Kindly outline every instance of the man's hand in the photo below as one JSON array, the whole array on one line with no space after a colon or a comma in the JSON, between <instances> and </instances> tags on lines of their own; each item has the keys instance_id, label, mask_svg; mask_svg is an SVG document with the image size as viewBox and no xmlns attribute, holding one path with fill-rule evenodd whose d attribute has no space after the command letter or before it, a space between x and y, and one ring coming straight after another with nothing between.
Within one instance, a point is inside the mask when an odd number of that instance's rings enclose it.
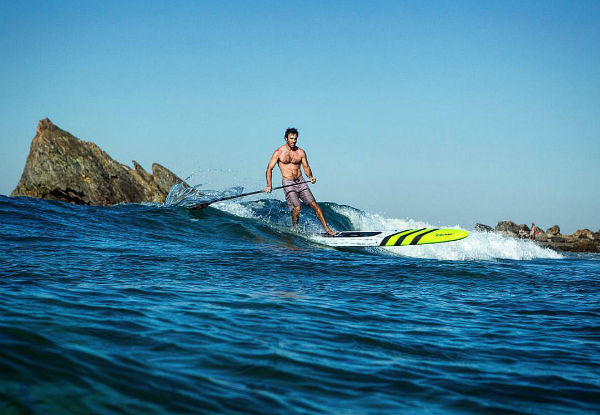
<instances>
[{"instance_id":1,"label":"man's hand","mask_svg":"<svg viewBox=\"0 0 600 415\"><path fill-rule=\"evenodd\" d=\"M314 184L316 182L316 178L315 178L311 176L309 177L308 177L311 183Z\"/></svg>"},{"instance_id":2,"label":"man's hand","mask_svg":"<svg viewBox=\"0 0 600 415\"><path fill-rule=\"evenodd\" d=\"M264 192L269 193L271 193L272 189L272 186L267 186L266 188L265 186Z\"/></svg>"}]
</instances>

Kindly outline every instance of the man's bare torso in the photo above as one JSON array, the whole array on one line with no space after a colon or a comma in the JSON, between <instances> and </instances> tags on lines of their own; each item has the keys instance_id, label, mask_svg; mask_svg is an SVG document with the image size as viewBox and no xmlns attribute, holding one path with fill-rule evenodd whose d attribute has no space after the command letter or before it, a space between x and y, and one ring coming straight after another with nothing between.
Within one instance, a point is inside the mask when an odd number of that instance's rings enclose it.
<instances>
[{"instance_id":1,"label":"man's bare torso","mask_svg":"<svg viewBox=\"0 0 600 415\"><path fill-rule=\"evenodd\" d=\"M277 163L281 171L283 179L290 180L295 180L301 176L301 166L303 157L305 157L305 151L296 146L291 150L286 143L277 150L279 153Z\"/></svg>"}]
</instances>

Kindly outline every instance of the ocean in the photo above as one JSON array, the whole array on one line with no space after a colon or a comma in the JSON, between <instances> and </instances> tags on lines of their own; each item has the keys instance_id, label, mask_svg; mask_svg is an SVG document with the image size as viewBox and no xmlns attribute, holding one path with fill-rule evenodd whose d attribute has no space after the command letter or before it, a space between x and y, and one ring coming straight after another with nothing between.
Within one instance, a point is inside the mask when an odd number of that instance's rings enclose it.
<instances>
[{"instance_id":1,"label":"ocean","mask_svg":"<svg viewBox=\"0 0 600 415\"><path fill-rule=\"evenodd\" d=\"M227 201L194 212L171 199L164 205L132 204L109 207L68 205L62 202L0 196L0 414L239 414L585 414L600 413L600 255L588 254L559 254L529 242L473 231L467 239L445 244L388 248L334 249L314 243L309 234L322 231L311 209L303 208L300 232L291 232L286 204L276 199ZM387 230L429 226L417 220L391 218L332 203L322 203L326 218L336 230Z\"/></svg>"}]
</instances>

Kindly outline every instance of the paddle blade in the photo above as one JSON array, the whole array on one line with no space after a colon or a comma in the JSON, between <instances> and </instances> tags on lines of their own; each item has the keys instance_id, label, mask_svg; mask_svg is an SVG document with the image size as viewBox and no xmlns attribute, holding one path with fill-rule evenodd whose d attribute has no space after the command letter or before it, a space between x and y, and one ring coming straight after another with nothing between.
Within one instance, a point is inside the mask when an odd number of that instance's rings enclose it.
<instances>
[{"instance_id":1,"label":"paddle blade","mask_svg":"<svg viewBox=\"0 0 600 415\"><path fill-rule=\"evenodd\" d=\"M208 206L214 202L209 202L207 203L203 203L192 207L189 209L195 210L199 210L204 208Z\"/></svg>"}]
</instances>

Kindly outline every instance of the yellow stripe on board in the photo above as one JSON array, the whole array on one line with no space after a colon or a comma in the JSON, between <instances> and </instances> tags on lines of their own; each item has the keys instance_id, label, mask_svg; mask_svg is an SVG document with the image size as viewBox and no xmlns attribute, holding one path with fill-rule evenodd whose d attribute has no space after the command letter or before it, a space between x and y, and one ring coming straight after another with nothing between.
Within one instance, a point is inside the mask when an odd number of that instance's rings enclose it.
<instances>
[{"instance_id":1,"label":"yellow stripe on board","mask_svg":"<svg viewBox=\"0 0 600 415\"><path fill-rule=\"evenodd\" d=\"M393 236L386 242L385 246L394 246L398 239L402 236L406 234L414 231L416 229L411 229L404 231L397 234Z\"/></svg>"},{"instance_id":2,"label":"yellow stripe on board","mask_svg":"<svg viewBox=\"0 0 600 415\"><path fill-rule=\"evenodd\" d=\"M416 237L419 235L430 231L432 229L425 229L423 230L415 233L411 235L406 237L402 242L400 246L410 245L411 241Z\"/></svg>"}]
</instances>

